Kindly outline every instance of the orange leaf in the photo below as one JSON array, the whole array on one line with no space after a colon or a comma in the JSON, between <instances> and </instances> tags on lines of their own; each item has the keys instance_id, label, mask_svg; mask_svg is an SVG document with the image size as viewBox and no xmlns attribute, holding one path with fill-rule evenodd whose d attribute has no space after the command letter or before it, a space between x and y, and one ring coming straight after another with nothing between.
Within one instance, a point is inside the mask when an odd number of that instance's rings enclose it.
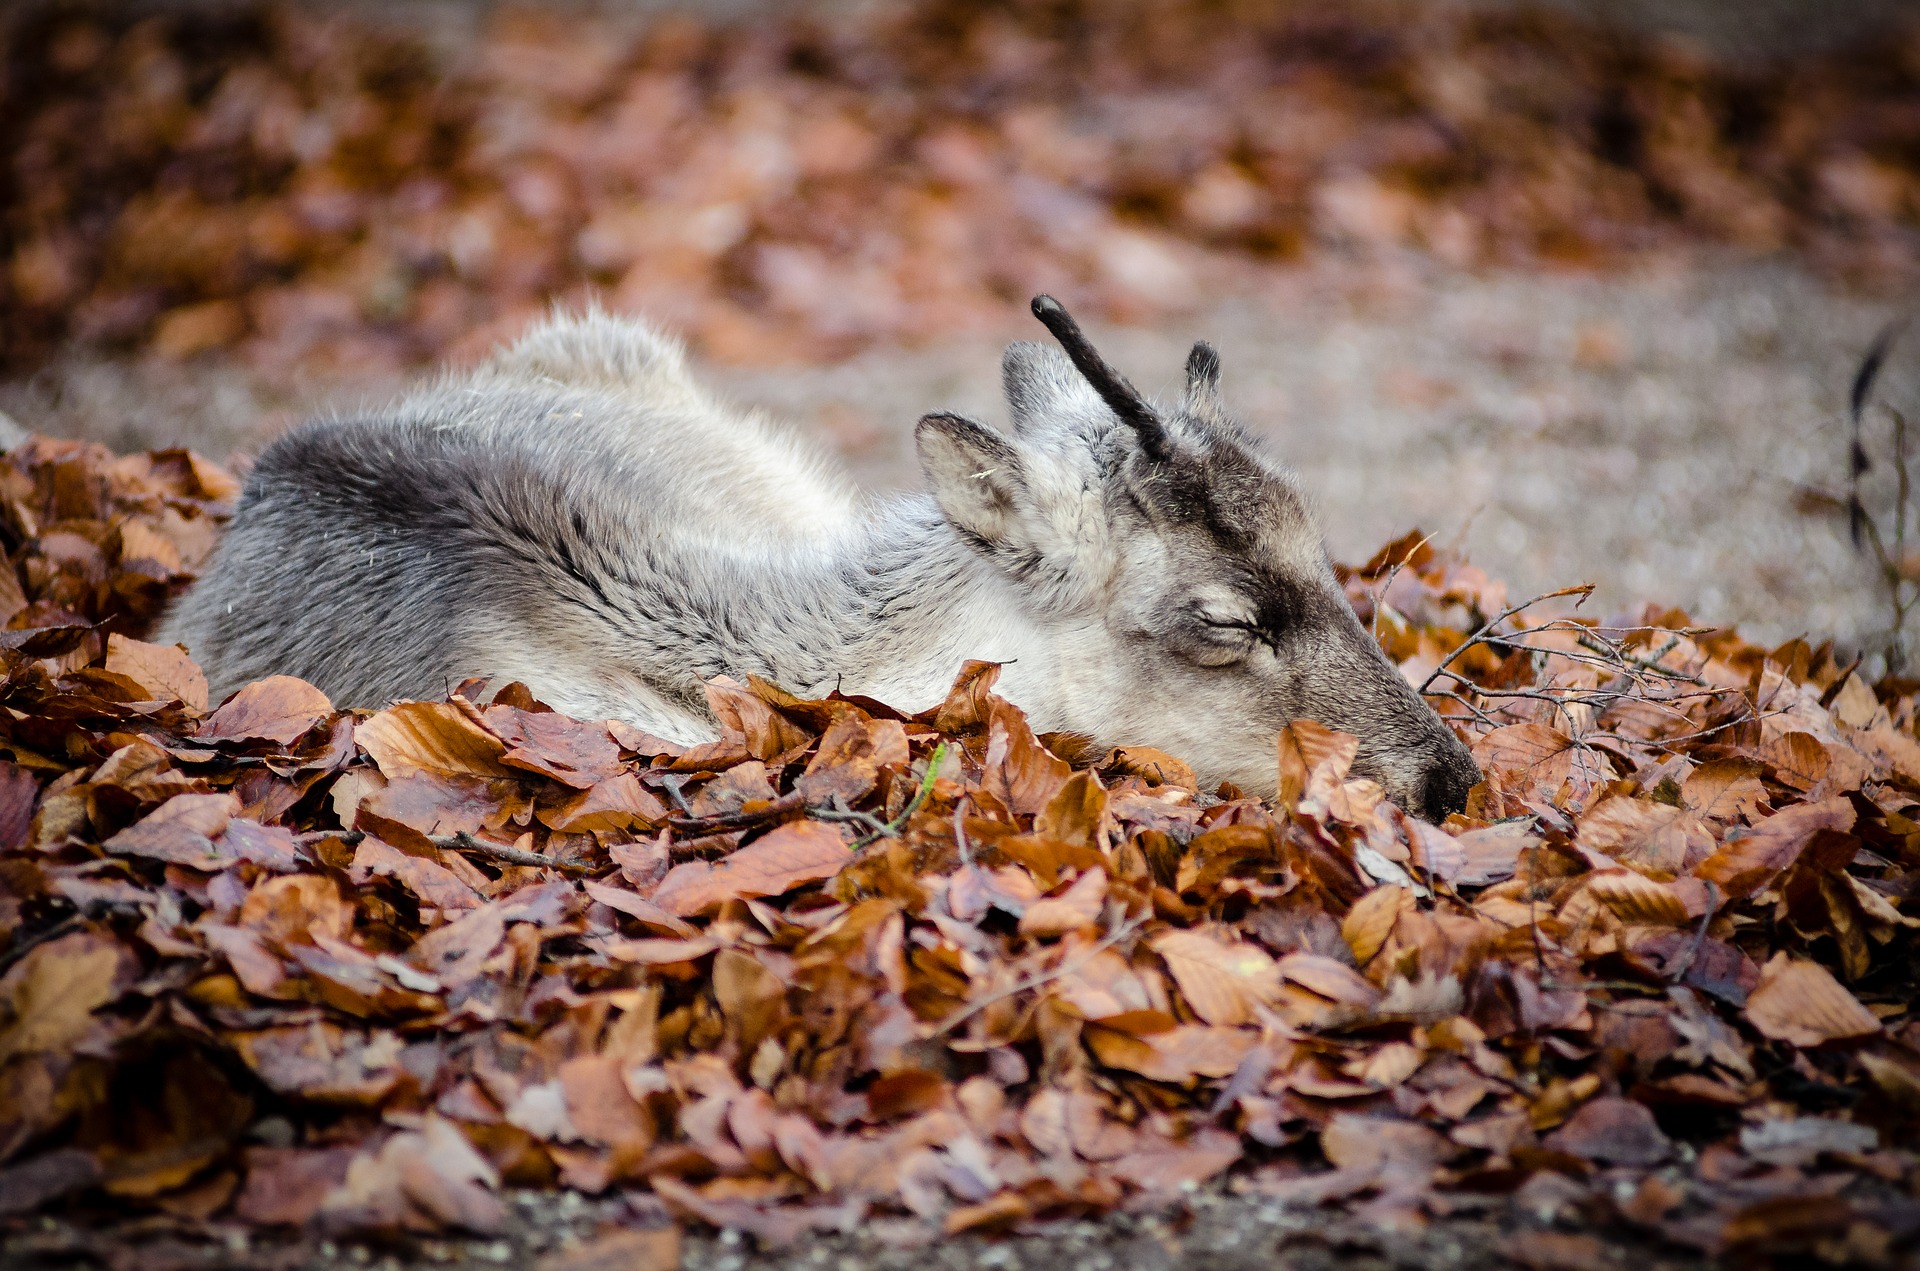
<instances>
[{"instance_id":1,"label":"orange leaf","mask_svg":"<svg viewBox=\"0 0 1920 1271\"><path fill-rule=\"evenodd\" d=\"M273 676L242 688L222 706L201 726L196 736L200 740L267 740L283 746L291 744L334 711L326 694L302 680L288 676Z\"/></svg>"},{"instance_id":2,"label":"orange leaf","mask_svg":"<svg viewBox=\"0 0 1920 1271\"><path fill-rule=\"evenodd\" d=\"M1750 821L1760 815L1766 799L1765 787L1758 778L1759 764L1747 759L1730 758L1714 760L1702 765L1689 775L1681 789L1682 802L1701 817L1724 821L1743 819Z\"/></svg>"},{"instance_id":3,"label":"orange leaf","mask_svg":"<svg viewBox=\"0 0 1920 1271\"><path fill-rule=\"evenodd\" d=\"M1201 1025L1187 1025L1141 1037L1094 1025L1088 1025L1084 1035L1088 1047L1100 1064L1137 1073L1152 1080L1187 1084L1203 1077L1224 1077L1232 1075L1248 1052L1258 1044L1257 1033L1247 1029Z\"/></svg>"},{"instance_id":4,"label":"orange leaf","mask_svg":"<svg viewBox=\"0 0 1920 1271\"><path fill-rule=\"evenodd\" d=\"M779 895L803 884L831 877L854 858L838 829L818 822L797 822L781 826L759 840L716 863L689 861L670 869L651 898L656 905L675 916L688 918L731 899Z\"/></svg>"},{"instance_id":5,"label":"orange leaf","mask_svg":"<svg viewBox=\"0 0 1920 1271\"><path fill-rule=\"evenodd\" d=\"M1295 805L1306 794L1317 774L1327 786L1337 785L1345 778L1358 751L1358 738L1327 727L1311 719L1296 719L1280 732L1277 742L1279 773L1279 804L1288 807Z\"/></svg>"},{"instance_id":6,"label":"orange leaf","mask_svg":"<svg viewBox=\"0 0 1920 1271\"><path fill-rule=\"evenodd\" d=\"M208 704L208 684L202 671L180 646L151 644L112 633L109 637L105 668L135 681L156 700L176 700L196 711L206 711Z\"/></svg>"},{"instance_id":7,"label":"orange leaf","mask_svg":"<svg viewBox=\"0 0 1920 1271\"><path fill-rule=\"evenodd\" d=\"M1695 876L1717 884L1731 897L1744 898L1761 890L1797 859L1817 830L1846 831L1854 824L1855 812L1849 799L1840 797L1815 804L1794 805L1765 819L1746 836L1729 843L1694 869Z\"/></svg>"},{"instance_id":8,"label":"orange leaf","mask_svg":"<svg viewBox=\"0 0 1920 1271\"><path fill-rule=\"evenodd\" d=\"M400 702L362 722L355 728L355 740L387 777L395 778L421 770L439 776L503 777L513 772L501 762L506 752L506 745L454 703Z\"/></svg>"},{"instance_id":9,"label":"orange leaf","mask_svg":"<svg viewBox=\"0 0 1920 1271\"><path fill-rule=\"evenodd\" d=\"M1240 1025L1251 1021L1255 1004L1273 1000L1279 988L1274 959L1256 946L1244 943L1229 943L1197 932L1172 930L1152 940L1152 947L1167 963L1169 970L1197 1016L1210 1025Z\"/></svg>"},{"instance_id":10,"label":"orange leaf","mask_svg":"<svg viewBox=\"0 0 1920 1271\"><path fill-rule=\"evenodd\" d=\"M1084 871L1062 895L1035 901L1022 916L1018 927L1022 934L1034 936L1055 936L1094 925L1099 916L1107 893L1107 876L1104 869L1095 868Z\"/></svg>"},{"instance_id":11,"label":"orange leaf","mask_svg":"<svg viewBox=\"0 0 1920 1271\"><path fill-rule=\"evenodd\" d=\"M1827 1042L1872 1035L1881 1032L1880 1021L1824 968L1816 962L1791 958L1784 952L1775 955L1762 969L1760 983L1749 997L1744 1011L1749 1021L1765 1036L1799 1046L1817 1046Z\"/></svg>"},{"instance_id":12,"label":"orange leaf","mask_svg":"<svg viewBox=\"0 0 1920 1271\"><path fill-rule=\"evenodd\" d=\"M1660 882L1632 870L1609 870L1592 876L1586 886L1593 896L1625 923L1652 926L1675 926L1687 922L1689 915L1685 903L1671 885Z\"/></svg>"}]
</instances>

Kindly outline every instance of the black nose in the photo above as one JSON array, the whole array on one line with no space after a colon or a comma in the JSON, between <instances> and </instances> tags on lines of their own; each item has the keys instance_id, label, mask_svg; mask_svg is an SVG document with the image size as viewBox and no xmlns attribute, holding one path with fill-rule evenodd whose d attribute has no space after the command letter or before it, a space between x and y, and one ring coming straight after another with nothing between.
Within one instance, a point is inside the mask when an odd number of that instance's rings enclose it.
<instances>
[{"instance_id":1,"label":"black nose","mask_svg":"<svg viewBox=\"0 0 1920 1271\"><path fill-rule=\"evenodd\" d=\"M1482 778L1478 768L1465 748L1454 742L1428 772L1422 790L1420 815L1431 822L1438 823L1451 813L1464 810L1470 789Z\"/></svg>"}]
</instances>

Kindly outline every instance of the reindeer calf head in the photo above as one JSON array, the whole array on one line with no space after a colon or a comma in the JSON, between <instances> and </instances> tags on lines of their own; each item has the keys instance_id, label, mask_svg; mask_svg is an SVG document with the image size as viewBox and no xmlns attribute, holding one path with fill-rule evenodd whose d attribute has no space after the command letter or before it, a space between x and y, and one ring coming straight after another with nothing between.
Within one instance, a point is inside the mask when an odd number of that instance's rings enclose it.
<instances>
[{"instance_id":1,"label":"reindeer calf head","mask_svg":"<svg viewBox=\"0 0 1920 1271\"><path fill-rule=\"evenodd\" d=\"M1196 344L1188 360L1186 393L1177 411L1156 410L1101 358L1060 304L1043 295L1032 307L1066 352L1025 342L1010 347L1002 365L1013 436L950 413L925 416L915 433L923 469L944 517L967 543L1011 581L1033 621L1052 638L1066 706L1051 726L1087 733L1103 745L1154 745L1190 760L1204 780L1270 791L1276 779L1275 735L1289 722L1306 717L1360 737L1356 772L1376 779L1403 808L1433 820L1461 807L1479 773L1467 750L1385 656L1347 602L1304 501L1289 476L1262 456L1220 402L1218 357L1209 344Z\"/></svg>"}]
</instances>

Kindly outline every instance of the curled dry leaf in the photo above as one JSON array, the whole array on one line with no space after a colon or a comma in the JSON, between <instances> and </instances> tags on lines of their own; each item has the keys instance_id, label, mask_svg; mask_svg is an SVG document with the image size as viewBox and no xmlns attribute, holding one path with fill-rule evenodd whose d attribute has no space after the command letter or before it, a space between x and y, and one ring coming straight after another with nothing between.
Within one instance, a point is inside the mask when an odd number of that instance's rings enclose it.
<instances>
[{"instance_id":1,"label":"curled dry leaf","mask_svg":"<svg viewBox=\"0 0 1920 1271\"><path fill-rule=\"evenodd\" d=\"M393 779L421 771L439 777L503 777L511 773L504 763L507 745L456 703L402 702L378 713L356 726L355 741L372 758L383 774Z\"/></svg>"},{"instance_id":2,"label":"curled dry leaf","mask_svg":"<svg viewBox=\"0 0 1920 1271\"><path fill-rule=\"evenodd\" d=\"M1251 943L1229 943L1198 932L1170 931L1152 941L1152 948L1159 953L1195 1014L1208 1024L1232 1026L1251 1022L1256 1006L1272 1002L1279 993L1279 978L1273 958Z\"/></svg>"},{"instance_id":3,"label":"curled dry leaf","mask_svg":"<svg viewBox=\"0 0 1920 1271\"><path fill-rule=\"evenodd\" d=\"M780 895L803 884L832 877L853 859L842 834L835 827L817 821L783 825L716 864L692 860L671 869L651 896L653 903L673 916L684 918L698 914L727 900Z\"/></svg>"},{"instance_id":4,"label":"curled dry leaf","mask_svg":"<svg viewBox=\"0 0 1920 1271\"><path fill-rule=\"evenodd\" d=\"M1782 951L1762 968L1760 982L1748 998L1744 1014L1756 1029L1769 1038L1807 1047L1873 1035L1881 1031L1880 1021L1820 963L1794 958Z\"/></svg>"},{"instance_id":5,"label":"curled dry leaf","mask_svg":"<svg viewBox=\"0 0 1920 1271\"><path fill-rule=\"evenodd\" d=\"M293 744L334 711L327 696L301 679L277 675L243 687L202 725L194 737L200 741L268 741L284 747Z\"/></svg>"}]
</instances>

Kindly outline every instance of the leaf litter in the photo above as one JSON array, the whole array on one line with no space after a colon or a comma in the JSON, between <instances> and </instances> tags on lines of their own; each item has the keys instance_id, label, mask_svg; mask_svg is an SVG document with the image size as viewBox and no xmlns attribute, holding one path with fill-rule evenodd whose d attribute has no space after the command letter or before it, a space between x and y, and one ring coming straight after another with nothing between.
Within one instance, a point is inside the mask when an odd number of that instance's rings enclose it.
<instances>
[{"instance_id":1,"label":"leaf litter","mask_svg":"<svg viewBox=\"0 0 1920 1271\"><path fill-rule=\"evenodd\" d=\"M1035 736L980 662L962 669L947 700L914 715L862 698L797 699L766 683L710 685L719 740L692 748L546 710L520 686L461 685L447 700L341 711L304 682L277 676L213 704L188 659L139 637L212 543L236 493L232 477L179 451L117 459L100 447L37 439L0 461L0 520L21 598L0 640L0 1214L123 1217L214 1247L238 1232L360 1239L501 1231L506 1186L653 1198L579 1255L678 1260L672 1222L735 1228L770 1246L890 1218L932 1235L1030 1230L1056 1219L1164 1206L1202 1182L1403 1227L1465 1213L1516 1213L1579 1201L1588 1225L1711 1255L1889 1265L1920 1231L1913 1132L1920 1109L1913 929L1920 926L1920 753L1913 682L1864 683L1824 645L1766 649L1656 610L1604 622L1509 601L1503 586L1413 534L1342 575L1362 619L1472 743L1486 778L1444 826L1415 822L1351 772L1355 739L1300 720L1276 740L1276 791L1200 790L1177 757ZM1514 1248L1520 1262L1600 1256L1576 1236ZM166 542L173 565L125 545Z\"/></svg>"}]
</instances>

